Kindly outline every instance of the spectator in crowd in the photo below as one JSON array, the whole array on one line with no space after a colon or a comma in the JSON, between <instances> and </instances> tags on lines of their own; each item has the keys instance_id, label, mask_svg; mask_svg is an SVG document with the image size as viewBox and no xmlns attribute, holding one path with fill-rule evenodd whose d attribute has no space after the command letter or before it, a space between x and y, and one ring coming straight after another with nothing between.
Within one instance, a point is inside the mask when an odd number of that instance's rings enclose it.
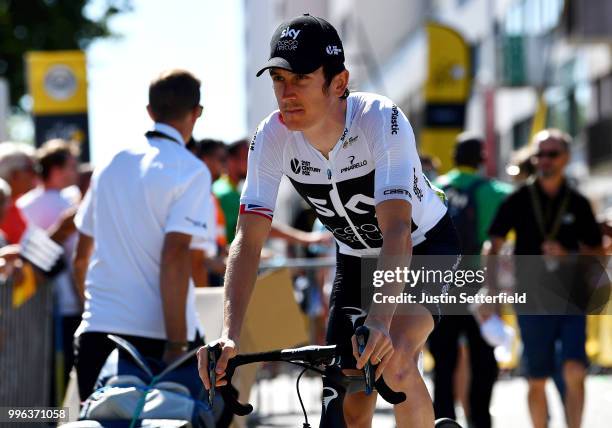
<instances>
[{"instance_id":1,"label":"spectator in crowd","mask_svg":"<svg viewBox=\"0 0 612 428\"><path fill-rule=\"evenodd\" d=\"M77 182L79 149L75 144L59 139L46 141L37 152L38 163L42 182L39 186L25 194L17 201L17 205L28 223L45 230L52 228L56 223L62 219L62 215L68 210L75 207L75 202L72 197L64 192L69 186L74 186ZM72 279L71 269L65 269L52 279L54 287L56 314L60 318L61 331L56 333L59 337L64 359L63 376L59 385L66 385L69 373L73 364L73 336L81 320L82 304ZM70 266L76 243L76 230L63 241L64 255L66 265Z\"/></svg>"},{"instance_id":2,"label":"spectator in crowd","mask_svg":"<svg viewBox=\"0 0 612 428\"><path fill-rule=\"evenodd\" d=\"M0 178L0 224L3 223L5 218L8 213L8 210L11 203L11 189L8 183L4 179ZM4 232L0 229L0 248L6 246L8 242Z\"/></svg>"},{"instance_id":3,"label":"spectator in crowd","mask_svg":"<svg viewBox=\"0 0 612 428\"><path fill-rule=\"evenodd\" d=\"M19 271L21 265L21 261L19 258L19 247L16 245L7 245L7 241L2 231L0 229L0 283L5 281L13 275L17 271ZM3 222L7 214L11 199L11 191L10 187L6 181L0 178L0 223Z\"/></svg>"},{"instance_id":4,"label":"spectator in crowd","mask_svg":"<svg viewBox=\"0 0 612 428\"><path fill-rule=\"evenodd\" d=\"M489 408L493 386L497 377L498 369L493 347L488 344L482 336L479 324L472 314L444 317L429 338L429 348L435 361L434 374L434 410L437 418L449 417L455 420L454 389L454 381L458 364L458 351L462 345L460 339L465 338L468 348L469 366L472 374L467 391L467 404L466 415L474 428L491 428L491 419ZM439 177L435 184L443 189L448 199L449 213L453 219L460 238L462 255L478 255L487 236L487 230L499 205L512 190L510 185L482 177L478 171L484 160L484 142L479 136L468 133L461 133L457 138L453 156L455 167L445 175Z\"/></svg>"},{"instance_id":5,"label":"spectator in crowd","mask_svg":"<svg viewBox=\"0 0 612 428\"><path fill-rule=\"evenodd\" d=\"M248 152L249 148L247 139L243 139L230 144L228 148L227 167L227 172L214 182L213 187L213 191L219 201L225 216L226 224L226 231L227 243L230 245L234 238L239 213L241 193L239 187L240 183L246 178Z\"/></svg>"},{"instance_id":6,"label":"spectator in crowd","mask_svg":"<svg viewBox=\"0 0 612 428\"><path fill-rule=\"evenodd\" d=\"M93 174L93 166L89 163L81 163L78 168L79 176L77 185L81 195L84 195L87 191L89 187L92 174Z\"/></svg>"},{"instance_id":7,"label":"spectator in crowd","mask_svg":"<svg viewBox=\"0 0 612 428\"><path fill-rule=\"evenodd\" d=\"M11 189L11 196L4 221L0 224L0 228L4 233L9 244L18 244L27 227L27 223L16 204L17 199L35 187L37 178L36 172L37 168L34 157L34 149L30 146L23 143L4 142L0 144L0 178L4 179L9 185Z\"/></svg>"},{"instance_id":8,"label":"spectator in crowd","mask_svg":"<svg viewBox=\"0 0 612 428\"><path fill-rule=\"evenodd\" d=\"M74 263L75 280L78 288L85 291L86 300L82 321L76 333L75 359L81 400L85 400L92 392L100 370L115 344L106 337L109 332L125 338L145 357L171 362L190 348L202 343L195 306L194 290L190 280L190 248L192 241L206 239L211 187L210 174L204 164L189 153L185 146L202 111L200 103L200 81L186 70L171 70L163 73L150 84L147 110L155 125L141 142L119 153L105 166L93 174L90 188L74 220L80 232Z\"/></svg>"},{"instance_id":9,"label":"spectator in crowd","mask_svg":"<svg viewBox=\"0 0 612 428\"><path fill-rule=\"evenodd\" d=\"M210 238L204 250L193 249L192 254L192 277L195 282L196 286L218 286L222 285L225 268L225 259L227 255L227 245L225 216L218 198L211 192L211 221L214 225L214 236ZM227 147L222 141L211 139L204 139L199 141L192 140L188 146L191 152L207 166L210 172L213 182L220 178L225 169L227 161Z\"/></svg>"},{"instance_id":10,"label":"spectator in crowd","mask_svg":"<svg viewBox=\"0 0 612 428\"><path fill-rule=\"evenodd\" d=\"M420 155L422 167L423 172L428 179L432 182L436 180L438 176L438 171L440 166L440 162L438 158L426 155Z\"/></svg>"},{"instance_id":11,"label":"spectator in crowd","mask_svg":"<svg viewBox=\"0 0 612 428\"><path fill-rule=\"evenodd\" d=\"M570 253L602 254L602 235L587 199L569 185L564 172L570 156L571 137L557 129L547 129L537 133L534 137L536 175L512 193L501 205L489 230L491 241L489 253L493 255L498 254L504 243L505 236L513 228L516 234L515 255L543 255L549 257L561 257ZM523 356L529 388L528 399L531 420L535 428L547 427L546 379L554 375L557 353L560 348L565 392L564 405L568 428L580 428L584 405L584 385L587 361L585 350L586 332L586 315L523 315L519 314L518 318L523 344ZM493 308L484 307L483 316L488 316Z\"/></svg>"}]
</instances>

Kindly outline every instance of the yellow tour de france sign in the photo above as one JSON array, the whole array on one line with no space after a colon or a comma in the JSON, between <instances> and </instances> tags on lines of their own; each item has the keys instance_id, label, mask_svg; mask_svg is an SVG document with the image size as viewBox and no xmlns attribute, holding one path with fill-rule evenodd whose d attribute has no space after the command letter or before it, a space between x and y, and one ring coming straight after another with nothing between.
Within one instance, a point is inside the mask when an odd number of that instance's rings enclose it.
<instances>
[{"instance_id":1,"label":"yellow tour de france sign","mask_svg":"<svg viewBox=\"0 0 612 428\"><path fill-rule=\"evenodd\" d=\"M86 61L84 51L64 51L36 52L26 53L27 82L29 87L29 92L33 99L33 115L48 115L82 113L87 112L87 94Z\"/></svg>"},{"instance_id":2,"label":"yellow tour de france sign","mask_svg":"<svg viewBox=\"0 0 612 428\"><path fill-rule=\"evenodd\" d=\"M420 152L424 155L429 155L440 160L440 168L439 173L446 173L453 165L452 154L456 136L463 130L465 118L466 104L471 87L470 50L462 36L454 30L446 26L430 22L427 26L428 54L428 71L424 89L425 107L425 124L420 136Z\"/></svg>"},{"instance_id":3,"label":"yellow tour de france sign","mask_svg":"<svg viewBox=\"0 0 612 428\"><path fill-rule=\"evenodd\" d=\"M462 36L457 32L448 27L434 23L428 23L427 30L429 48L428 63L428 76L425 88L425 98L427 102L465 102L469 95L471 83L470 72L470 53L469 48Z\"/></svg>"}]
</instances>

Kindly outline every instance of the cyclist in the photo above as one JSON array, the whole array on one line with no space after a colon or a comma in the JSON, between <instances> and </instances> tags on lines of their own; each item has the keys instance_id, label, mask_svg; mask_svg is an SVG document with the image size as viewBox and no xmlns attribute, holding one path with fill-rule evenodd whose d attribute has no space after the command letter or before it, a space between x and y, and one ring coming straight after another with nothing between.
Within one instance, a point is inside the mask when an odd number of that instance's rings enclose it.
<instances>
[{"instance_id":1,"label":"cyclist","mask_svg":"<svg viewBox=\"0 0 612 428\"><path fill-rule=\"evenodd\" d=\"M305 14L280 25L272 37L270 59L257 75L269 70L279 108L262 121L250 145L247 176L241 199L240 215L235 240L231 247L226 276L224 328L220 343L223 349L217 365L217 385L224 385L224 372L228 359L236 355L242 323L256 278L260 252L269 231L279 183L283 174L289 178L299 193L317 213L319 219L334 235L337 245L337 271L330 303L330 315L326 340L330 344L347 344L348 354L341 357L341 368L361 369L367 361L378 365L375 376L383 375L386 382L393 390L407 393L408 399L395 407L397 426L434 427L434 415L431 400L418 368L418 361L422 348L440 315L435 307L412 305L395 315L381 304L361 303L360 276L362 256L379 256L379 268L390 258L407 259L412 254L457 254L456 236L441 195L429 184L422 172L411 127L401 110L385 97L364 93L350 94L348 90L349 73L345 68L342 42L333 26L323 19ZM348 426L370 426L375 406L375 396L355 393L347 396L344 405L345 420ZM366 349L359 356L353 332L358 322L369 326L370 334ZM206 353L202 348L198 354L201 376L205 387L209 388Z\"/></svg>"}]
</instances>

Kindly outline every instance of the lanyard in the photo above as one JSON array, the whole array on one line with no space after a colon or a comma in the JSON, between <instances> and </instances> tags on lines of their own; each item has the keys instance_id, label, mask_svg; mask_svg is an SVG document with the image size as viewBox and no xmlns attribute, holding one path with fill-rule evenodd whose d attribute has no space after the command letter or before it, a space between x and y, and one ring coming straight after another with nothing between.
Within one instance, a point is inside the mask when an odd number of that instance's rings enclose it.
<instances>
[{"instance_id":1,"label":"lanyard","mask_svg":"<svg viewBox=\"0 0 612 428\"><path fill-rule=\"evenodd\" d=\"M533 208L540 232L544 240L554 240L559 230L561 224L562 218L566 212L570 197L569 187L565 184L563 198L549 232L547 233L546 228L547 222L551 217L552 204L548 204L545 214L543 211L541 201L536 188L536 181L528 185L528 188L531 196Z\"/></svg>"},{"instance_id":2,"label":"lanyard","mask_svg":"<svg viewBox=\"0 0 612 428\"><path fill-rule=\"evenodd\" d=\"M149 131L145 133L145 137L148 138L158 138L170 140L177 143L177 144L181 144L180 141L173 137L161 132L153 130L154 131Z\"/></svg>"}]
</instances>

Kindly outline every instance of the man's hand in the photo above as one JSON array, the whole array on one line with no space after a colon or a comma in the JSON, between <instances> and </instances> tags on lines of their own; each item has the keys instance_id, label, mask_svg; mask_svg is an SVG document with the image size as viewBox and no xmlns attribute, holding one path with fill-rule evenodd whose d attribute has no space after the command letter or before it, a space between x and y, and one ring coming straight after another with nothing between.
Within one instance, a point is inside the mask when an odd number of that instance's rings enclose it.
<instances>
[{"instance_id":1,"label":"man's hand","mask_svg":"<svg viewBox=\"0 0 612 428\"><path fill-rule=\"evenodd\" d=\"M369 336L363 353L359 355L357 340L355 334L351 338L354 358L357 360L356 369L362 369L369 360L372 365L378 365L375 375L375 379L378 379L389 362L394 352L393 344L387 327L380 323L367 321L364 325L368 327L369 331Z\"/></svg>"},{"instance_id":2,"label":"man's hand","mask_svg":"<svg viewBox=\"0 0 612 428\"><path fill-rule=\"evenodd\" d=\"M331 245L334 240L334 236L330 232L326 231L319 232L318 230L314 232L306 232L305 237L304 244L322 245Z\"/></svg>"},{"instance_id":3,"label":"man's hand","mask_svg":"<svg viewBox=\"0 0 612 428\"><path fill-rule=\"evenodd\" d=\"M200 348L197 353L199 375L206 389L210 391L210 381L208 371L208 348L220 345L222 350L221 354L217 362L215 370L216 374L216 380L215 387L223 386L227 384L227 381L223 379L226 373L225 372L229 360L237 355L237 345L233 340L226 338L221 338Z\"/></svg>"},{"instance_id":4,"label":"man's hand","mask_svg":"<svg viewBox=\"0 0 612 428\"><path fill-rule=\"evenodd\" d=\"M63 212L58 220L47 232L50 238L58 244L62 244L69 237L73 234L77 232L76 226L74 223L74 219L77 212L77 207L71 207Z\"/></svg>"}]
</instances>

